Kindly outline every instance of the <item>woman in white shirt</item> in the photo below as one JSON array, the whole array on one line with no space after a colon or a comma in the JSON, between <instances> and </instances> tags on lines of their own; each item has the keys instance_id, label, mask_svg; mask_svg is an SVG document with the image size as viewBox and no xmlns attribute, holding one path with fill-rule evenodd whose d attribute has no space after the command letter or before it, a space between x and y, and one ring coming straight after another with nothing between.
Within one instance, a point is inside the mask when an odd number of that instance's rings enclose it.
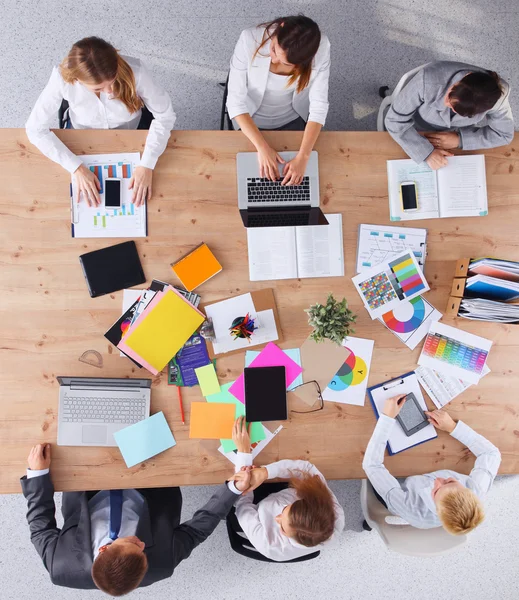
<instances>
[{"instance_id":1,"label":"woman in white shirt","mask_svg":"<svg viewBox=\"0 0 519 600\"><path fill-rule=\"evenodd\" d=\"M137 129L141 116L142 109L145 105L154 115L139 166L135 168L129 186L133 191L133 202L138 206L151 197L153 170L158 159L165 149L176 118L169 96L165 90L154 81L140 60L122 55L109 43L97 37L89 37L76 42L59 67L53 69L50 79L37 101L26 124L26 131L29 139L45 156L58 163L75 176L78 192L82 192L89 206L100 204L100 183L95 175L50 130L50 125L55 118L63 99L69 102L69 118L71 127L78 129Z\"/></svg>"},{"instance_id":2,"label":"woman in white shirt","mask_svg":"<svg viewBox=\"0 0 519 600\"><path fill-rule=\"evenodd\" d=\"M304 460L282 460L266 466L252 469L250 491L256 488L266 480L279 478L289 480L290 484L288 488L269 495L255 505L252 493L244 493L235 504L235 514L241 529L255 549L265 556L275 561L286 561L313 553L335 538L344 528L344 512L322 475L314 465ZM233 431L233 439L238 449L236 471L252 466L250 450L250 438L244 416L236 420Z\"/></svg>"},{"instance_id":3,"label":"woman in white shirt","mask_svg":"<svg viewBox=\"0 0 519 600\"><path fill-rule=\"evenodd\" d=\"M284 164L282 184L297 185L301 183L310 154L324 124L328 110L328 86L330 66L330 44L327 37L321 35L318 25L308 17L300 15L280 18L260 26L242 31L231 59L228 86L227 108L229 116L257 148L261 176L273 180L278 180L278 163ZM259 130L272 130L289 129L304 130L302 142L296 158L286 163L267 142Z\"/></svg>"}]
</instances>

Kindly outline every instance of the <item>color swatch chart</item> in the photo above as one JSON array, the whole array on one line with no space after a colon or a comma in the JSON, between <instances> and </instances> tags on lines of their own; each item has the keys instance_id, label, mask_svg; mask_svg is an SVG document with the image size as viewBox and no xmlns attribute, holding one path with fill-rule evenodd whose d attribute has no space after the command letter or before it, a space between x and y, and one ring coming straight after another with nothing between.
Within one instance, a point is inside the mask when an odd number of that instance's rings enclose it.
<instances>
[{"instance_id":1,"label":"color swatch chart","mask_svg":"<svg viewBox=\"0 0 519 600\"><path fill-rule=\"evenodd\" d=\"M422 279L422 276L411 257L408 258L405 257L389 262L389 266L391 270L389 277L398 296L401 299L407 298L414 295L418 292L425 291L425 286Z\"/></svg>"},{"instance_id":2,"label":"color swatch chart","mask_svg":"<svg viewBox=\"0 0 519 600\"><path fill-rule=\"evenodd\" d=\"M445 362L453 366L481 375L488 355L487 351L463 343L457 340L439 333L428 333L422 353L428 357Z\"/></svg>"},{"instance_id":3,"label":"color swatch chart","mask_svg":"<svg viewBox=\"0 0 519 600\"><path fill-rule=\"evenodd\" d=\"M384 306L388 303L400 297L395 292L395 290L386 273L381 273L360 283L359 286L363 294L365 300L371 309L376 309Z\"/></svg>"}]
</instances>

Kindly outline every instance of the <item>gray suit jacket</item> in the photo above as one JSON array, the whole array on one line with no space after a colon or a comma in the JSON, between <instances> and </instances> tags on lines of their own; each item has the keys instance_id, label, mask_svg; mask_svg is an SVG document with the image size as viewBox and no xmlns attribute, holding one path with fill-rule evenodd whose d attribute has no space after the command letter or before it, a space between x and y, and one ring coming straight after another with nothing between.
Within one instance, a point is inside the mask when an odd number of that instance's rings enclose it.
<instances>
[{"instance_id":1,"label":"gray suit jacket","mask_svg":"<svg viewBox=\"0 0 519 600\"><path fill-rule=\"evenodd\" d=\"M27 517L34 546L42 558L54 584L77 589L96 589L91 574L93 560L91 544L91 532L88 500L94 493L80 492L64 493L62 510L65 524L61 530L57 528L55 517L54 490L50 474L28 479L24 476L21 481L23 493L28 503ZM138 523L136 535L144 542L149 568L140 586L147 586L157 581L170 577L178 564L189 556L193 549L207 538L226 515L238 497L223 483L203 508L195 513L192 519L180 525L182 499L180 488L159 488L138 490L145 498L144 510Z\"/></svg>"},{"instance_id":2,"label":"gray suit jacket","mask_svg":"<svg viewBox=\"0 0 519 600\"><path fill-rule=\"evenodd\" d=\"M514 123L509 101L510 87L503 79L500 82L504 92L493 108L472 118L455 115L451 116L450 108L443 103L447 90L470 72L486 70L479 67L458 62L437 61L428 64L411 79L393 100L385 119L386 129L412 159L419 163L425 160L434 149L431 143L417 131L446 130L457 130L460 135L462 149L471 150L496 147L510 143L514 135Z\"/></svg>"}]
</instances>

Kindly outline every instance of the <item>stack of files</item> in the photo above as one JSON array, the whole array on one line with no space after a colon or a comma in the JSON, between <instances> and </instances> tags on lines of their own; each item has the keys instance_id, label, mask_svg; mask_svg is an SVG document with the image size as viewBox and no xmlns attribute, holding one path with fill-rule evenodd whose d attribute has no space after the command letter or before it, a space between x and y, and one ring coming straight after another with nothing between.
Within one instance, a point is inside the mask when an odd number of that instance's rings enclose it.
<instances>
[{"instance_id":1,"label":"stack of files","mask_svg":"<svg viewBox=\"0 0 519 600\"><path fill-rule=\"evenodd\" d=\"M481 274L478 274L467 278L465 289L466 296L483 298L495 300L500 300L505 302L519 299L519 282L512 281Z\"/></svg>"},{"instance_id":2,"label":"stack of files","mask_svg":"<svg viewBox=\"0 0 519 600\"><path fill-rule=\"evenodd\" d=\"M126 333L117 346L121 351L155 375L159 373L177 353L205 319L204 315L197 309L181 294L171 286L166 286L163 291L158 291L136 320L132 323Z\"/></svg>"},{"instance_id":3,"label":"stack of files","mask_svg":"<svg viewBox=\"0 0 519 600\"><path fill-rule=\"evenodd\" d=\"M469 266L470 274L480 274L516 282L519 282L519 262L488 258L472 260Z\"/></svg>"},{"instance_id":4,"label":"stack of files","mask_svg":"<svg viewBox=\"0 0 519 600\"><path fill-rule=\"evenodd\" d=\"M461 300L458 316L468 319L482 321L488 321L506 323L515 323L519 322L519 305L495 301L479 298L465 298Z\"/></svg>"}]
</instances>

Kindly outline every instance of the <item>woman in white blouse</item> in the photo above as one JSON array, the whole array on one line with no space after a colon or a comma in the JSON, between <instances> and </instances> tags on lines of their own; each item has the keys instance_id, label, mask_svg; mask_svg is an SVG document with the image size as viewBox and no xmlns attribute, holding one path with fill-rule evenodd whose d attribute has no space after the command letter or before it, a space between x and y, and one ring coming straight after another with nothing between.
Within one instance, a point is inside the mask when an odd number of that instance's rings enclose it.
<instances>
[{"instance_id":1,"label":"woman in white blouse","mask_svg":"<svg viewBox=\"0 0 519 600\"><path fill-rule=\"evenodd\" d=\"M244 493L235 504L235 514L242 531L257 551L274 561L286 561L315 552L335 538L344 528L344 511L327 485L326 480L314 465L304 460L282 460L266 466L252 469L249 492L270 479L289 479L290 485L287 489L271 494L256 504L253 501L253 493ZM233 439L238 449L236 471L249 467L253 464L250 452L250 438L244 416L236 420L233 431Z\"/></svg>"},{"instance_id":2,"label":"woman in white blouse","mask_svg":"<svg viewBox=\"0 0 519 600\"><path fill-rule=\"evenodd\" d=\"M154 116L139 165L135 170L128 186L133 189L133 202L138 206L151 197L153 171L158 159L165 149L176 118L169 96L165 90L154 81L140 60L122 55L109 43L97 37L89 37L76 42L59 67L53 69L50 79L37 101L26 124L26 131L29 139L45 156L58 163L75 176L79 195L81 191L89 206L100 203L100 183L95 175L50 130L50 125L55 118L63 99L68 100L70 127L78 129L138 129L142 109L145 105Z\"/></svg>"},{"instance_id":3,"label":"woman in white blouse","mask_svg":"<svg viewBox=\"0 0 519 600\"><path fill-rule=\"evenodd\" d=\"M227 108L229 116L257 148L261 176L273 180L278 179L278 163L286 163L267 142L259 130L305 130L298 155L283 166L283 184L296 185L301 183L310 154L325 122L328 110L328 86L330 66L330 44L327 37L321 35L318 25L308 17L300 15L280 18L260 26L242 31L231 59L228 86Z\"/></svg>"}]
</instances>

